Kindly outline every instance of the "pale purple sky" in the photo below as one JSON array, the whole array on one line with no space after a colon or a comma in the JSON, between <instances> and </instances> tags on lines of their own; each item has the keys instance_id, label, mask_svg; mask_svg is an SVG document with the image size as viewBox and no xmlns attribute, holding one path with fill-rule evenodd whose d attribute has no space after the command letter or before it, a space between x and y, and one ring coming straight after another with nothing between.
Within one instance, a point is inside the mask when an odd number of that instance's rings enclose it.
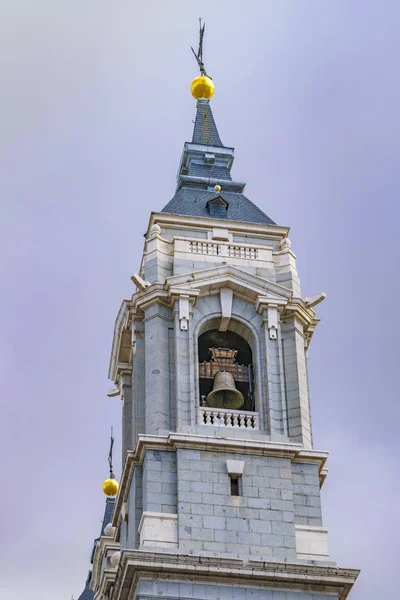
<instances>
[{"instance_id":1,"label":"pale purple sky","mask_svg":"<svg viewBox=\"0 0 400 600\"><path fill-rule=\"evenodd\" d=\"M1 498L0 596L9 600L68 600L79 595L86 579L93 538L98 535L105 502L100 486L107 473L109 425L115 427L118 477L120 473L121 400L107 398L107 375L114 320L121 301L134 291L129 276L138 269L149 212L160 210L172 196L183 143L191 138L195 105L188 88L197 71L189 46L197 43L197 17L201 15L207 23L204 59L217 87L212 106L223 143L236 147L235 178L247 181L247 195L278 224L289 225L305 297L325 290L328 299L317 309L322 320L312 341L309 358L315 448L330 451L329 474L323 489L324 524L328 527L331 555L341 566L363 569L351 600L398 598L399 580L399 317L399 258L400 120L399 42L400 4L397 0L251 0L153 1L4 0L0 26L1 114L0 160L1 220L1 368L3 491Z\"/></svg>"}]
</instances>

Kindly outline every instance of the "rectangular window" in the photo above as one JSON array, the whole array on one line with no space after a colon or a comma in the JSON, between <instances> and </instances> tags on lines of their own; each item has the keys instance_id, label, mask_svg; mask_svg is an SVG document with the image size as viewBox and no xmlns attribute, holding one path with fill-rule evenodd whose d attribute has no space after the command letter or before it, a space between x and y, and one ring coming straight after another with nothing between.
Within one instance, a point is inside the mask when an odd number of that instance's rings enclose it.
<instances>
[{"instance_id":1,"label":"rectangular window","mask_svg":"<svg viewBox=\"0 0 400 600\"><path fill-rule=\"evenodd\" d=\"M239 478L234 478L232 477L230 478L231 482L231 495L234 496L240 496L240 491Z\"/></svg>"}]
</instances>

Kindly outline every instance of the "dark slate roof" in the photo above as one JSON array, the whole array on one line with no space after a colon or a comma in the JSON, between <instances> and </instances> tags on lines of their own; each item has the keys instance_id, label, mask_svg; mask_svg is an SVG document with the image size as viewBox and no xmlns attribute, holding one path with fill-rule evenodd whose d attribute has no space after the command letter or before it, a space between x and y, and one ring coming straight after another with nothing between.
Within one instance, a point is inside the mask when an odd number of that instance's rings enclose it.
<instances>
[{"instance_id":1,"label":"dark slate roof","mask_svg":"<svg viewBox=\"0 0 400 600\"><path fill-rule=\"evenodd\" d=\"M219 135L210 106L209 101L205 99L199 99L197 102L197 110L193 134L192 143L196 144L205 145L218 146L222 147L223 145L220 139Z\"/></svg>"},{"instance_id":2,"label":"dark slate roof","mask_svg":"<svg viewBox=\"0 0 400 600\"><path fill-rule=\"evenodd\" d=\"M106 504L101 527L100 536L104 535L104 530L107 524L111 522L112 515L114 510L115 502L115 498L107 497L106 500ZM78 600L92 600L94 596L94 592L89 588L91 577L92 572L89 571L84 590L79 597ZM95 549L99 538L95 538L92 553L91 562L93 562L93 558Z\"/></svg>"},{"instance_id":3,"label":"dark slate roof","mask_svg":"<svg viewBox=\"0 0 400 600\"><path fill-rule=\"evenodd\" d=\"M171 201L161 211L165 213L219 219L226 219L235 221L265 224L276 224L243 194L245 183L233 181L230 172L233 161L233 149L225 147L221 142L212 112L209 100L200 98L197 102L197 111L192 140L191 144L185 144L179 171L177 191ZM216 183L222 187L221 197L229 203L228 210L211 210L207 202L216 196L214 189Z\"/></svg>"},{"instance_id":4,"label":"dark slate roof","mask_svg":"<svg viewBox=\"0 0 400 600\"><path fill-rule=\"evenodd\" d=\"M112 515L114 510L115 502L115 498L111 497L107 497L106 501L106 505L102 524L101 532L100 536L104 534L104 530L107 524L111 522Z\"/></svg>"},{"instance_id":5,"label":"dark slate roof","mask_svg":"<svg viewBox=\"0 0 400 600\"><path fill-rule=\"evenodd\" d=\"M85 587L83 591L79 597L78 600L92 600L94 596L94 591L93 591L89 588L91 577L91 571L89 571Z\"/></svg>"},{"instance_id":6,"label":"dark slate roof","mask_svg":"<svg viewBox=\"0 0 400 600\"><path fill-rule=\"evenodd\" d=\"M222 166L218 166L214 164L198 163L192 161L189 168L188 175L191 176L198 177L213 178L223 180L233 180L227 167Z\"/></svg>"},{"instance_id":7,"label":"dark slate roof","mask_svg":"<svg viewBox=\"0 0 400 600\"><path fill-rule=\"evenodd\" d=\"M85 588L79 597L78 600L93 600L94 596L94 591L88 588Z\"/></svg>"},{"instance_id":8,"label":"dark slate roof","mask_svg":"<svg viewBox=\"0 0 400 600\"><path fill-rule=\"evenodd\" d=\"M219 196L229 204L225 217L227 220L276 225L271 219L243 194L232 192L222 192L218 194L212 191L186 187L182 187L164 208L162 212L171 214L175 214L198 217L212 218L206 204L211 200Z\"/></svg>"}]
</instances>

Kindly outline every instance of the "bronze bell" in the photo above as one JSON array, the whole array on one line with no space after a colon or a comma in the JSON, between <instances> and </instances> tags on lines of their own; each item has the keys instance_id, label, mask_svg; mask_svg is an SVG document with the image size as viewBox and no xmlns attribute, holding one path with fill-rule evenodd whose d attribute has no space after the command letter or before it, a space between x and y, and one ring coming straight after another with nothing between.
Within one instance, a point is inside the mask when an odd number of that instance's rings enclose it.
<instances>
[{"instance_id":1,"label":"bronze bell","mask_svg":"<svg viewBox=\"0 0 400 600\"><path fill-rule=\"evenodd\" d=\"M236 389L234 377L231 373L224 371L220 371L215 375L213 389L208 395L206 399L206 406L218 408L237 409L241 407L244 402L244 398L241 392Z\"/></svg>"}]
</instances>

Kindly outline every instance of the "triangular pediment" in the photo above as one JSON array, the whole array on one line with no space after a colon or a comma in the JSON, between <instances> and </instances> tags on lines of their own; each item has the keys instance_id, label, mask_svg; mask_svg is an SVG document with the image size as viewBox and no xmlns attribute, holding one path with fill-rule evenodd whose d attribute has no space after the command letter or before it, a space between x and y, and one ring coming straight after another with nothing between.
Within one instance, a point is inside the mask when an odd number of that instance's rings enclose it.
<instances>
[{"instance_id":1,"label":"triangular pediment","mask_svg":"<svg viewBox=\"0 0 400 600\"><path fill-rule=\"evenodd\" d=\"M226 218L228 209L230 204L220 195L218 195L214 198L213 198L206 203L206 208L210 216L218 218Z\"/></svg>"},{"instance_id":2,"label":"triangular pediment","mask_svg":"<svg viewBox=\"0 0 400 600\"><path fill-rule=\"evenodd\" d=\"M292 295L292 290L280 285L247 272L241 269L231 265L221 265L223 266L170 277L166 279L165 287L170 295L179 295L186 291L195 293L197 291L199 296L212 294L225 287L232 289L237 294L255 302L260 297L266 297L277 302L277 304L286 304Z\"/></svg>"},{"instance_id":3,"label":"triangular pediment","mask_svg":"<svg viewBox=\"0 0 400 600\"><path fill-rule=\"evenodd\" d=\"M229 203L225 200L223 199L221 195L219 195L212 199L207 202L206 207L208 208L212 207L212 206L225 208L227 210Z\"/></svg>"}]
</instances>

